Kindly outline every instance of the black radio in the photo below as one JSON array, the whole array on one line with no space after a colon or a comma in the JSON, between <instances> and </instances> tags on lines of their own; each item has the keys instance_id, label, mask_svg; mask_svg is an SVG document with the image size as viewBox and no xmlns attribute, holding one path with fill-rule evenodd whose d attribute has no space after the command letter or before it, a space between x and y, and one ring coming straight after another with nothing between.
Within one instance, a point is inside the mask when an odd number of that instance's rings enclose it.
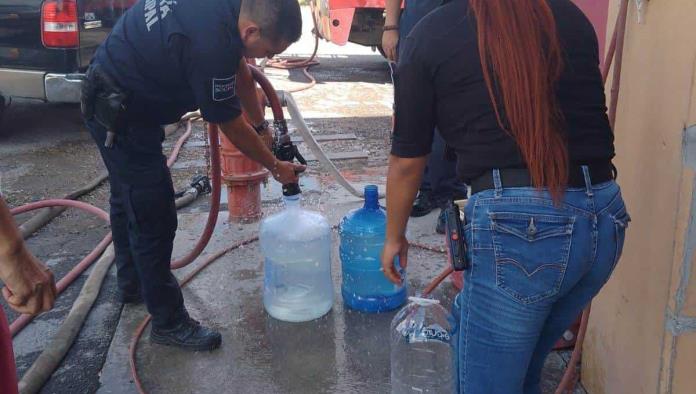
<instances>
[{"instance_id":1,"label":"black radio","mask_svg":"<svg viewBox=\"0 0 696 394\"><path fill-rule=\"evenodd\" d=\"M459 207L452 201L450 201L445 208L446 234L446 241L452 266L455 271L462 271L468 269L469 263L467 255L465 235L463 233L462 219Z\"/></svg>"}]
</instances>

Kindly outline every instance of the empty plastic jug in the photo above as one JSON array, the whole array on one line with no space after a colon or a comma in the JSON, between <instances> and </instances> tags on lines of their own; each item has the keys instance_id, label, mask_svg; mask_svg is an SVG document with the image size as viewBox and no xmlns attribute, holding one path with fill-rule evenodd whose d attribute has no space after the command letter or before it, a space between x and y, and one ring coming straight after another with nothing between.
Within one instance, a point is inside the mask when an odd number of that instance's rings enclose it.
<instances>
[{"instance_id":1,"label":"empty plastic jug","mask_svg":"<svg viewBox=\"0 0 696 394\"><path fill-rule=\"evenodd\" d=\"M377 185L367 185L364 190L365 201L363 207L350 212L342 219L339 229L340 239L340 257L342 265L342 294L344 302L350 308L366 312L381 312L395 309L404 304L407 297L407 290L405 286L393 284L386 278L381 270L381 252L384 244L386 228L386 216L384 210L379 206Z\"/></svg>"},{"instance_id":2,"label":"empty plastic jug","mask_svg":"<svg viewBox=\"0 0 696 394\"><path fill-rule=\"evenodd\" d=\"M418 393L453 394L455 386L454 349L453 336L456 325L451 315L436 300L423 298L409 297L409 304L399 311L392 321L391 326L391 385L393 394Z\"/></svg>"},{"instance_id":3,"label":"empty plastic jug","mask_svg":"<svg viewBox=\"0 0 696 394\"><path fill-rule=\"evenodd\" d=\"M260 232L260 242L265 261L264 293L263 298L265 310L274 318L290 322L308 321L321 317L331 309L333 302L333 290L331 274L331 230L326 218L317 212L302 209L300 205L300 194L284 196L285 210L269 217L262 222Z\"/></svg>"}]
</instances>

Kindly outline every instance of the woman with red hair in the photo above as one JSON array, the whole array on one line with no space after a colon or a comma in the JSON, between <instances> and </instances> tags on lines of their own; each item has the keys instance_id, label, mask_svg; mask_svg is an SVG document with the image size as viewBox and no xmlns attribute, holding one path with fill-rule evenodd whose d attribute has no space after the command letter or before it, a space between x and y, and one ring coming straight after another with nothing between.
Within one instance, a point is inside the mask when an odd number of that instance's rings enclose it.
<instances>
[{"instance_id":1,"label":"woman with red hair","mask_svg":"<svg viewBox=\"0 0 696 394\"><path fill-rule=\"evenodd\" d=\"M387 236L381 262L386 276L395 283L402 280L392 261L398 255L402 268L407 265L408 242L404 232L437 126L446 144L457 151L457 176L472 187L465 213L464 233L469 264L464 274L466 283L454 303L453 313L459 320L456 347L456 380L459 393L540 393L539 383L544 360L559 337L607 281L621 254L626 228L630 220L615 178L613 135L607 117L596 35L590 22L570 0L453 0L427 15L402 42L395 80L395 122L387 185Z\"/></svg>"}]
</instances>

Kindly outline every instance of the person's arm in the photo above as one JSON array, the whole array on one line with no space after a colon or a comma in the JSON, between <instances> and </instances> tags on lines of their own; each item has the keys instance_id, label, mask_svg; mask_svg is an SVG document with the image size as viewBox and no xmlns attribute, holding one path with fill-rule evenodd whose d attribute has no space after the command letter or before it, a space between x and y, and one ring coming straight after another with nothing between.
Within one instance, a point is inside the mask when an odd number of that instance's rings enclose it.
<instances>
[{"instance_id":1,"label":"person's arm","mask_svg":"<svg viewBox=\"0 0 696 394\"><path fill-rule=\"evenodd\" d=\"M420 51L414 39L409 38L403 41L402 51L395 75L395 112L391 154L387 182L387 233L381 259L383 272L388 279L395 283L401 283L401 277L394 266L394 257L398 255L402 269L408 265L407 257L408 245L405 233L409 216L432 145L434 129L436 125L436 99L432 68L429 64L430 57Z\"/></svg>"},{"instance_id":2,"label":"person's arm","mask_svg":"<svg viewBox=\"0 0 696 394\"><path fill-rule=\"evenodd\" d=\"M306 167L302 165L277 160L273 154L249 124L244 119L242 115L235 118L236 119L219 124L220 129L223 133L240 151L253 160L261 164L266 168L270 170L274 178L279 182L283 184L298 182L298 173L304 171Z\"/></svg>"},{"instance_id":3,"label":"person's arm","mask_svg":"<svg viewBox=\"0 0 696 394\"><path fill-rule=\"evenodd\" d=\"M36 314L41 312L50 310L53 306L56 294L55 282L52 274L49 269L40 262L26 249L25 245L7 206L0 196L0 280L6 284L1 292L11 308L20 313Z\"/></svg>"},{"instance_id":4,"label":"person's arm","mask_svg":"<svg viewBox=\"0 0 696 394\"><path fill-rule=\"evenodd\" d=\"M238 96L245 113L251 123L255 126L261 124L265 119L265 114L259 100L256 84L245 58L242 58L238 67L236 85ZM261 135L264 142L269 148L273 146L273 136L269 127Z\"/></svg>"},{"instance_id":5,"label":"person's arm","mask_svg":"<svg viewBox=\"0 0 696 394\"><path fill-rule=\"evenodd\" d=\"M399 262L402 269L406 268L408 263L407 259L408 243L405 234L409 216L420 185L422 176L427 162L427 156L412 158L402 158L391 154L387 178L387 193L386 197L387 217L387 223L385 244L382 255L382 268L387 278L394 283L401 283L401 277L394 266L393 261L395 256L399 255Z\"/></svg>"},{"instance_id":6,"label":"person's arm","mask_svg":"<svg viewBox=\"0 0 696 394\"><path fill-rule=\"evenodd\" d=\"M398 28L399 24L401 5L403 0L386 0L385 7L385 27L390 28L384 30L382 38L382 48L388 60L396 63L398 56L397 50L399 38L399 32ZM392 27L398 27L395 29Z\"/></svg>"}]
</instances>

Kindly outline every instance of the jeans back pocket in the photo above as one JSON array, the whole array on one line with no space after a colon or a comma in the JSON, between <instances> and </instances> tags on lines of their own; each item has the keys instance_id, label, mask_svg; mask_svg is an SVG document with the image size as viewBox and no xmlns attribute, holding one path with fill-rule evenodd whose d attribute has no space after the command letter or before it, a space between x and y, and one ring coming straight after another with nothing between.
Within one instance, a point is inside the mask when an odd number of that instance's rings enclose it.
<instances>
[{"instance_id":1,"label":"jeans back pocket","mask_svg":"<svg viewBox=\"0 0 696 394\"><path fill-rule=\"evenodd\" d=\"M496 269L496 284L499 289L513 297L521 303L530 304L555 295L559 292L568 262L575 216L548 215L511 212L490 212L490 217Z\"/></svg>"}]
</instances>

